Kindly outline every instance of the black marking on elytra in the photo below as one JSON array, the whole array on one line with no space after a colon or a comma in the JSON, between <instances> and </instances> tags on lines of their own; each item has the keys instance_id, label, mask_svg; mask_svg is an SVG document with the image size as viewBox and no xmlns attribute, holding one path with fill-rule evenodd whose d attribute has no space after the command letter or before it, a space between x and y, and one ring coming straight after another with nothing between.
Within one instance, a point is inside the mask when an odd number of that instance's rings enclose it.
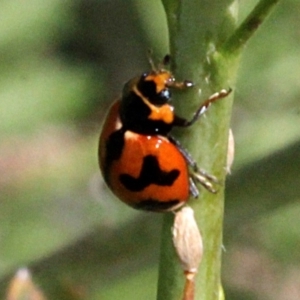
<instances>
[{"instance_id":1,"label":"black marking on elytra","mask_svg":"<svg viewBox=\"0 0 300 300\"><path fill-rule=\"evenodd\" d=\"M175 207L177 207L180 202L179 200L170 200L166 202L162 202L157 200L152 199L148 199L137 203L132 204L132 208L133 207L136 209L146 210L153 211L165 211L173 209Z\"/></svg>"},{"instance_id":2,"label":"black marking on elytra","mask_svg":"<svg viewBox=\"0 0 300 300\"><path fill-rule=\"evenodd\" d=\"M153 120L149 119L149 115L151 114L151 110L135 92L130 91L123 95L120 108L120 117L124 129L132 131L136 133L147 134L156 134L165 135L171 131L173 124L168 124L163 121L159 120Z\"/></svg>"},{"instance_id":3,"label":"black marking on elytra","mask_svg":"<svg viewBox=\"0 0 300 300\"><path fill-rule=\"evenodd\" d=\"M180 173L179 169L174 169L168 172L161 170L156 157L152 155L148 155L144 157L142 166L140 174L138 178L134 178L133 176L126 174L120 174L119 179L124 186L129 190L133 192L137 192L141 191L151 184L155 184L161 186L171 186L178 177Z\"/></svg>"},{"instance_id":4,"label":"black marking on elytra","mask_svg":"<svg viewBox=\"0 0 300 300\"><path fill-rule=\"evenodd\" d=\"M119 129L111 134L108 139L106 143L106 159L109 161L111 161L119 159L121 156L122 151L124 146L125 141L124 140L124 134L125 132L121 129Z\"/></svg>"},{"instance_id":5,"label":"black marking on elytra","mask_svg":"<svg viewBox=\"0 0 300 300\"><path fill-rule=\"evenodd\" d=\"M106 142L106 152L104 171L104 175L108 177L108 172L111 165L114 160L118 160L121 156L124 146L125 142L124 137L125 132L122 128L112 133L108 138Z\"/></svg>"}]
</instances>

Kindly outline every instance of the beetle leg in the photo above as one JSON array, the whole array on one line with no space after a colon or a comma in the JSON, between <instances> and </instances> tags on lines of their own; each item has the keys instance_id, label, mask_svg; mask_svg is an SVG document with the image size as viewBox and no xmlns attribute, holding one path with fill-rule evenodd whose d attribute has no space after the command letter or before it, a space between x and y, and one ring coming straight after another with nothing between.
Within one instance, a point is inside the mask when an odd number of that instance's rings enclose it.
<instances>
[{"instance_id":1,"label":"beetle leg","mask_svg":"<svg viewBox=\"0 0 300 300\"><path fill-rule=\"evenodd\" d=\"M188 127L194 124L208 109L212 103L220 99L224 98L230 94L232 90L230 87L228 90L224 89L212 95L204 101L194 114L193 118L191 120L187 120L183 118L176 116L175 115L175 119L173 123L174 126L184 127Z\"/></svg>"},{"instance_id":2,"label":"beetle leg","mask_svg":"<svg viewBox=\"0 0 300 300\"><path fill-rule=\"evenodd\" d=\"M202 175L201 173L197 172L193 172L191 175L193 179L197 181L198 182L210 192L214 194L218 192L217 191L213 186L211 179L210 181L211 176L210 174L209 178L207 177ZM215 182L214 180L213 182Z\"/></svg>"},{"instance_id":3,"label":"beetle leg","mask_svg":"<svg viewBox=\"0 0 300 300\"><path fill-rule=\"evenodd\" d=\"M199 194L199 193L195 184L195 181L199 182L205 188L212 193L216 193L218 191L213 187L213 183L218 184L220 184L219 183L218 179L214 176L208 173L204 170L198 167L197 163L193 158L189 152L184 148L183 147L178 140L171 136L168 136L171 143L173 143L184 157L187 163L192 169L193 170L190 175L190 191L192 195L196 198ZM194 191L197 190L197 192Z\"/></svg>"},{"instance_id":4,"label":"beetle leg","mask_svg":"<svg viewBox=\"0 0 300 300\"><path fill-rule=\"evenodd\" d=\"M199 191L192 176L190 176L189 179L189 183L190 183L189 187L190 193L194 198L198 198L199 194Z\"/></svg>"}]
</instances>

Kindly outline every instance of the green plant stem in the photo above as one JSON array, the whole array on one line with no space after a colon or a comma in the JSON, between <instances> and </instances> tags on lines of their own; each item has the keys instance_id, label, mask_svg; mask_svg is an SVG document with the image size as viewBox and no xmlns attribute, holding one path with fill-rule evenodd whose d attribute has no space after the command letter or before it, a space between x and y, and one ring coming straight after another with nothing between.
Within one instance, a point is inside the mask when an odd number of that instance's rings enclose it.
<instances>
[{"instance_id":1,"label":"green plant stem","mask_svg":"<svg viewBox=\"0 0 300 300\"><path fill-rule=\"evenodd\" d=\"M221 51L225 53L234 53L238 51L241 51L243 47L246 43L257 30L263 22L270 14L272 10L275 6L280 0L260 0L249 15L227 40L222 47Z\"/></svg>"},{"instance_id":2,"label":"green plant stem","mask_svg":"<svg viewBox=\"0 0 300 300\"><path fill-rule=\"evenodd\" d=\"M220 55L215 49L234 29L236 21L233 16L227 13L227 3L221 4L217 1L211 1L209 4L194 0L183 2L164 1L170 32L170 51L173 58L172 67L177 79L191 79L195 84L195 88L177 95L174 100L178 115L190 118L193 112L207 96L225 87L234 86L236 70L235 65L239 57L232 58L230 61ZM223 208L223 191L224 185L220 185L218 195L213 195L201 188L201 197L197 200L191 200L189 203L195 212L195 216L203 237L204 247L204 255L196 281L195 299L219 299L222 238ZM184 137L179 129L176 134L192 154L200 166L216 176L223 182L225 175L225 162L232 97L228 97L212 107L205 118L198 122L193 128L184 130ZM171 229L173 221L173 214L165 215L163 228L160 271L157 300L179 300L182 296L184 281L183 272L179 264L172 245ZM202 92L199 98L200 87Z\"/></svg>"},{"instance_id":3,"label":"green plant stem","mask_svg":"<svg viewBox=\"0 0 300 300\"><path fill-rule=\"evenodd\" d=\"M237 2L214 0L208 2L196 0L183 1L162 0L166 12L169 29L170 43L170 51L172 59L171 68L178 80L188 79L194 81L195 87L173 96L177 114L183 117L190 118L192 114L207 96L218 91L223 88L234 87L236 78L237 68L240 57L240 51L229 53L232 49L238 49L238 47L230 48L230 44L239 40L239 34L244 38L239 46L242 50L242 44L247 41L244 30L235 31L236 26ZM203 237L204 249L204 254L196 280L195 300L218 300L222 298L221 287L221 261L223 224L225 171L228 133L231 114L232 100L232 95L212 106L204 118L200 120L191 128L182 130L178 129L174 133L191 153L201 167L218 178L222 184L218 188L218 193L214 195L202 188L200 197L196 200L190 199L189 204L195 211L195 217ZM173 248L171 232L173 221L173 214L165 214L162 234L161 255L157 300L181 300L184 284L184 276ZM257 9L255 13L262 13L263 9Z\"/></svg>"}]
</instances>

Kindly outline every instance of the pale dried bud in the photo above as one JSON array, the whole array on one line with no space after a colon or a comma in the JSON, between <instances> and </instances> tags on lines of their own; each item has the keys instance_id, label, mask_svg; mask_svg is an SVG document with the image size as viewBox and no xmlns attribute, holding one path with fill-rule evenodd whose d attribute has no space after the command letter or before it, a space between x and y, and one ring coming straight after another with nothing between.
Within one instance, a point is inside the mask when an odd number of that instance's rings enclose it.
<instances>
[{"instance_id":1,"label":"pale dried bud","mask_svg":"<svg viewBox=\"0 0 300 300\"><path fill-rule=\"evenodd\" d=\"M186 273L196 273L202 258L203 251L203 247L202 238L196 222L194 218L194 213L192 208L188 207L183 207L180 211L176 212L173 229L173 242L178 256L182 265L183 269Z\"/></svg>"},{"instance_id":2,"label":"pale dried bud","mask_svg":"<svg viewBox=\"0 0 300 300\"><path fill-rule=\"evenodd\" d=\"M233 163L234 159L235 146L233 133L232 130L233 129L229 129L228 143L227 158L226 169L226 173L229 174L231 173L231 167Z\"/></svg>"},{"instance_id":3,"label":"pale dried bud","mask_svg":"<svg viewBox=\"0 0 300 300\"><path fill-rule=\"evenodd\" d=\"M46 299L42 293L35 285L32 281L30 273L28 269L24 268L23 269L19 269L14 277L11 281L8 289L7 294L5 299L8 300L20 300L24 299L33 300L44 300Z\"/></svg>"}]
</instances>

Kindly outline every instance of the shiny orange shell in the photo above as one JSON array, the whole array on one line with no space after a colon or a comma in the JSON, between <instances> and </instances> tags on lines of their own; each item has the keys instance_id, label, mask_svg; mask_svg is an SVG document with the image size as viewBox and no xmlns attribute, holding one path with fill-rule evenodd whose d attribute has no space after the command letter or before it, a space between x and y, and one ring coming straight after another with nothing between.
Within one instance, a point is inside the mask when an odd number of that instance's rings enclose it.
<instances>
[{"instance_id":1,"label":"shiny orange shell","mask_svg":"<svg viewBox=\"0 0 300 300\"><path fill-rule=\"evenodd\" d=\"M189 175L186 161L176 146L169 141L167 137L156 135L144 135L135 133L131 131L126 131L124 135L124 146L121 152L120 158L112 161L108 168L106 168L106 141L112 133L121 128L122 124L119 118L119 100L112 105L105 122L100 139L99 156L100 168L108 185L116 196L125 203L136 208L159 211L162 210L173 210L179 207L185 203L189 196ZM125 173L137 179L141 171L143 161L145 157L150 155L155 157L161 170L165 172L170 172L175 169L179 171L179 175L171 185L159 185L152 183L139 191L132 191L126 188L119 180L121 174Z\"/></svg>"}]
</instances>

